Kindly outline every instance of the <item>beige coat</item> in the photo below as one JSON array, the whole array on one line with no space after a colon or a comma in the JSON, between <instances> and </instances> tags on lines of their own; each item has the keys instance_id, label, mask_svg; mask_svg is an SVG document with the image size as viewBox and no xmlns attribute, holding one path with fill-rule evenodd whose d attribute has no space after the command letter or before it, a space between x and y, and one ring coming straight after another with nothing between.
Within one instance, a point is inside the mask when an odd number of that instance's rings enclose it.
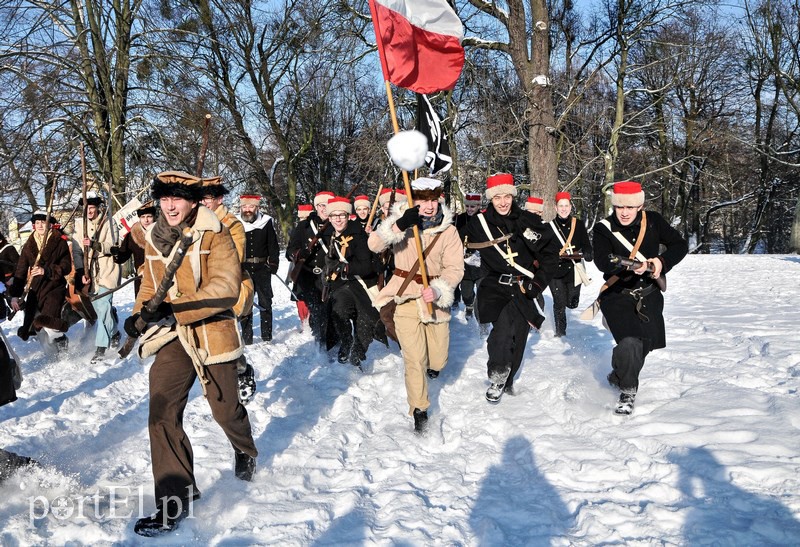
<instances>
[{"instance_id":1,"label":"beige coat","mask_svg":"<svg viewBox=\"0 0 800 547\"><path fill-rule=\"evenodd\" d=\"M102 216L99 216L93 220L88 222L86 226L86 237L101 243L102 249L99 253L89 248L88 257L84 257L83 240L84 235L83 228L85 219L79 218L75 220L75 226L73 234L72 254L75 270L84 269L85 273L93 278L95 285L108 289L116 288L120 284L121 272L121 266L115 263L114 258L111 254L111 249L113 245L111 229L109 222L103 222L99 235L95 236ZM92 265L93 271L88 270L88 266ZM97 260L93 261L94 255L97 255Z\"/></svg>"},{"instance_id":2,"label":"beige coat","mask_svg":"<svg viewBox=\"0 0 800 547\"><path fill-rule=\"evenodd\" d=\"M196 365L210 365L233 361L242 354L242 341L232 307L237 303L241 282L241 268L229 266L238 263L236 247L228 229L219 221L213 212L200 205L193 228L194 240L176 274L166 300L171 303L177 324L153 325L140 338L139 356L143 358L154 354L166 344L177 337ZM134 313L140 312L143 303L153 296L177 248L177 244L168 257L164 257L153 246L151 229L146 236L145 262L141 288L133 309Z\"/></svg>"},{"instance_id":3,"label":"beige coat","mask_svg":"<svg viewBox=\"0 0 800 547\"><path fill-rule=\"evenodd\" d=\"M223 205L220 205L214 212L222 224L228 228L235 244L240 264L244 262L245 256L246 234L242 222ZM239 297L233 310L237 317L242 317L251 315L254 298L254 283L249 273L242 267L242 282Z\"/></svg>"},{"instance_id":4,"label":"beige coat","mask_svg":"<svg viewBox=\"0 0 800 547\"><path fill-rule=\"evenodd\" d=\"M393 298L398 304L416 298L421 321L425 323L450 321L450 307L454 301L455 288L460 282L464 274L463 245L456 229L452 223L452 213L444 204L440 203L445 218L440 225L421 232L423 250L427 248L438 232L442 233L431 253L425 260L428 278L434 278L428 284L439 292L439 298L433 302L433 317L428 313L427 306L421 298L422 285L412 280L401 296L395 296L405 279L394 274L373 303L379 309ZM395 268L409 272L418 258L412 228L402 233L395 233L392 228L406 209L408 203L395 204L391 213L369 237L368 243L371 251L380 252L390 246L393 247Z\"/></svg>"}]
</instances>

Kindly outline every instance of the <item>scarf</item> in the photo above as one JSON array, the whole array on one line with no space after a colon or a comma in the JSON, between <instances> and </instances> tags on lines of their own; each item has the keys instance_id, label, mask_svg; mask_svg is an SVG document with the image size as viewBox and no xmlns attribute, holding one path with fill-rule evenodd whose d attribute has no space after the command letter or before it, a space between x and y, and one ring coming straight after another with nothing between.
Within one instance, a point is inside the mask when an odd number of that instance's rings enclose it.
<instances>
[{"instance_id":1,"label":"scarf","mask_svg":"<svg viewBox=\"0 0 800 547\"><path fill-rule=\"evenodd\" d=\"M152 238L153 244L158 251L165 257L169 256L173 248L182 235L184 229L193 225L197 214L197 208L195 207L183 222L177 226L170 226L167 221L165 215L161 215L153 225L152 232Z\"/></svg>"},{"instance_id":2,"label":"scarf","mask_svg":"<svg viewBox=\"0 0 800 547\"><path fill-rule=\"evenodd\" d=\"M442 223L444 216L443 210L439 206L437 213L431 217L421 216L422 220L422 228L423 230L436 227Z\"/></svg>"}]
</instances>

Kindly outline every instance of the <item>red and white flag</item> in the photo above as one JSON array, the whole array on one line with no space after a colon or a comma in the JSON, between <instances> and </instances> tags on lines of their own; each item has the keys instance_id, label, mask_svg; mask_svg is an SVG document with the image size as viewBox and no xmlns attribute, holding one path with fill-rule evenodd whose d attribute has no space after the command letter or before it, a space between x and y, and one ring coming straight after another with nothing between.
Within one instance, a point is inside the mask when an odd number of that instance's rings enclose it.
<instances>
[{"instance_id":1,"label":"red and white flag","mask_svg":"<svg viewBox=\"0 0 800 547\"><path fill-rule=\"evenodd\" d=\"M398 86L423 94L453 89L464 65L464 50L461 44L463 29L461 21L446 0L369 0L383 70L385 79Z\"/></svg>"}]
</instances>

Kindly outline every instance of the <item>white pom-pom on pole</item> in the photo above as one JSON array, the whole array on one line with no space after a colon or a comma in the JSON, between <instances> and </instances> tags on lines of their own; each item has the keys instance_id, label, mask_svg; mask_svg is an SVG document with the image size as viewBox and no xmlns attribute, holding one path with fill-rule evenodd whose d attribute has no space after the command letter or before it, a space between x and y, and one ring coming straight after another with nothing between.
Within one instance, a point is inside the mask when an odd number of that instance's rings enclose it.
<instances>
[{"instance_id":1,"label":"white pom-pom on pole","mask_svg":"<svg viewBox=\"0 0 800 547\"><path fill-rule=\"evenodd\" d=\"M420 132L415 130L408 130L399 132L388 141L387 146L392 161L400 168L408 172L412 172L425 164L425 158L428 151L428 142L426 136Z\"/></svg>"}]
</instances>

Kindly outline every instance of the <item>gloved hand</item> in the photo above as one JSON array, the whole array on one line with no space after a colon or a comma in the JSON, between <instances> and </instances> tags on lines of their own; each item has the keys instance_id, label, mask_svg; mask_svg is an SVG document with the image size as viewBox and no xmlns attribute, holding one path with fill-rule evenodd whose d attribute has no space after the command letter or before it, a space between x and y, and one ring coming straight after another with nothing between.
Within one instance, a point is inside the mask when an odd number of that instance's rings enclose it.
<instances>
[{"instance_id":1,"label":"gloved hand","mask_svg":"<svg viewBox=\"0 0 800 547\"><path fill-rule=\"evenodd\" d=\"M147 303L146 301L141 310L140 315L143 320L148 323L156 323L173 313L172 307L169 302L162 302L154 312L149 312L146 307Z\"/></svg>"},{"instance_id":2,"label":"gloved hand","mask_svg":"<svg viewBox=\"0 0 800 547\"><path fill-rule=\"evenodd\" d=\"M396 221L396 225L399 230L404 231L412 226L416 225L421 227L422 223L422 220L419 214L419 206L411 208L408 208L400 218Z\"/></svg>"},{"instance_id":3,"label":"gloved hand","mask_svg":"<svg viewBox=\"0 0 800 547\"><path fill-rule=\"evenodd\" d=\"M141 334L138 330L135 323L140 316L138 312L125 319L123 327L127 335L132 338L138 338Z\"/></svg>"},{"instance_id":4,"label":"gloved hand","mask_svg":"<svg viewBox=\"0 0 800 547\"><path fill-rule=\"evenodd\" d=\"M114 258L118 257L120 250L119 246L115 245L112 245L110 248L110 253Z\"/></svg>"},{"instance_id":5,"label":"gloved hand","mask_svg":"<svg viewBox=\"0 0 800 547\"><path fill-rule=\"evenodd\" d=\"M277 263L273 264L272 262L268 260L267 263L268 268L271 274L273 275L277 274L278 270L278 265Z\"/></svg>"},{"instance_id":6,"label":"gloved hand","mask_svg":"<svg viewBox=\"0 0 800 547\"><path fill-rule=\"evenodd\" d=\"M542 290L531 278L525 278L520 281L520 287L527 299L534 300L541 294Z\"/></svg>"}]
</instances>

